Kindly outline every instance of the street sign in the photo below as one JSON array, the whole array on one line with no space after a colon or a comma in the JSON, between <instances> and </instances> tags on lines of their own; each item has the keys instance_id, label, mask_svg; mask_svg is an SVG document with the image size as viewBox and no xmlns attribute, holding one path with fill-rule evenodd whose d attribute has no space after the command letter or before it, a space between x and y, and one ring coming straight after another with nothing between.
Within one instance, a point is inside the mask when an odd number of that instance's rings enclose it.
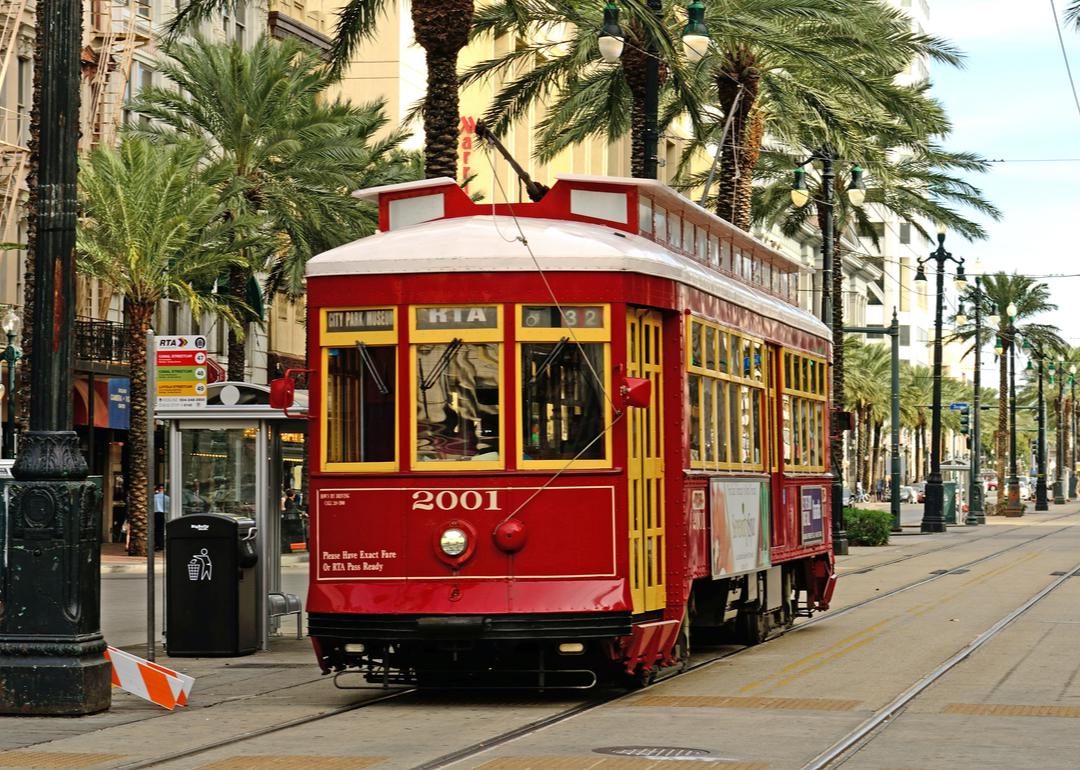
<instances>
[{"instance_id":1,"label":"street sign","mask_svg":"<svg viewBox=\"0 0 1080 770\"><path fill-rule=\"evenodd\" d=\"M954 402L949 405L949 409L953 411L957 411L968 408L969 404L965 402Z\"/></svg>"},{"instance_id":2,"label":"street sign","mask_svg":"<svg viewBox=\"0 0 1080 770\"><path fill-rule=\"evenodd\" d=\"M206 339L203 335L155 336L156 398L156 409L183 408L196 409L206 407L207 377L208 367L207 362Z\"/></svg>"}]
</instances>

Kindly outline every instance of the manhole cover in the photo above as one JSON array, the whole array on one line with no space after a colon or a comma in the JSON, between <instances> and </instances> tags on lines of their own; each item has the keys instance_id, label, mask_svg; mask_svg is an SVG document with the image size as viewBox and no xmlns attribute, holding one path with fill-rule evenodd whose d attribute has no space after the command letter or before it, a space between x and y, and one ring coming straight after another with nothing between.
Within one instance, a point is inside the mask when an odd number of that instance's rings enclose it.
<instances>
[{"instance_id":1,"label":"manhole cover","mask_svg":"<svg viewBox=\"0 0 1080 770\"><path fill-rule=\"evenodd\" d=\"M593 749L594 753L623 756L647 758L661 760L689 760L705 758L712 758L712 751L696 748L645 746L616 746Z\"/></svg>"}]
</instances>

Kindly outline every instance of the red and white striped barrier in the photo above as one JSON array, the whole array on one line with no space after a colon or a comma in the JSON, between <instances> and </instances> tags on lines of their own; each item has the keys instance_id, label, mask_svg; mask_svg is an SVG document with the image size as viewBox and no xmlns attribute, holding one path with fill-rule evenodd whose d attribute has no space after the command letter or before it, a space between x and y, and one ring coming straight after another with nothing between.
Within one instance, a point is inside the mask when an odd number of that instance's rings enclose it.
<instances>
[{"instance_id":1,"label":"red and white striped barrier","mask_svg":"<svg viewBox=\"0 0 1080 770\"><path fill-rule=\"evenodd\" d=\"M186 707L189 693L194 682L193 678L136 656L109 645L106 650L106 657L112 663L112 685L165 708L171 710L178 705Z\"/></svg>"}]
</instances>

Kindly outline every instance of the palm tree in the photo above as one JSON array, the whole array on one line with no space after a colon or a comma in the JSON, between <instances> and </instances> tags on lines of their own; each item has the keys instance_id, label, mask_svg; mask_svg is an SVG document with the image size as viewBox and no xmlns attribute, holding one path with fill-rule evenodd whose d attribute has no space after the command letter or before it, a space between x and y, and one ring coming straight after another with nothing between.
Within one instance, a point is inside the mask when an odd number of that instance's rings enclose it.
<instances>
[{"instance_id":1,"label":"palm tree","mask_svg":"<svg viewBox=\"0 0 1080 770\"><path fill-rule=\"evenodd\" d=\"M628 19L622 26L627 42L620 66L602 66L597 51L600 4L589 0L528 0L487 5L477 12L473 34L513 34L528 42L503 55L475 66L462 75L466 84L497 77L506 78L485 118L499 133L536 103L544 103L548 114L539 127L538 158L546 161L566 147L596 135L616 139L632 129L632 167L637 174L643 165L643 42L647 30L656 38L668 77L662 127L670 124L679 114L688 116L700 141L717 141L723 132L716 212L745 229L749 226L749 187L763 135L807 121L857 132L858 121L841 119L850 104L865 101L881 106L905 123L920 124L922 104L912 104L908 90L893 85L893 76L916 57L927 55L953 64L959 61L956 51L936 38L911 33L907 18L881 3L862 0L745 0L705 4L712 43L702 63L688 67L675 55L677 34L685 20L681 2L666 5L659 29L652 13L640 3L624 3Z\"/></svg>"},{"instance_id":2,"label":"palm tree","mask_svg":"<svg viewBox=\"0 0 1080 770\"><path fill-rule=\"evenodd\" d=\"M884 421L890 399L890 388L891 354L886 346L866 344L854 337L847 337L844 342L845 358L848 362L848 372L844 382L845 394L845 408L856 414L858 431L857 438L857 455L860 459L857 475L866 490L872 489L873 466L870 459L876 456L871 446L871 434L876 431L880 438L880 426Z\"/></svg>"},{"instance_id":3,"label":"palm tree","mask_svg":"<svg viewBox=\"0 0 1080 770\"><path fill-rule=\"evenodd\" d=\"M473 12L473 0L412 0L411 11L415 40L425 49L427 68L427 90L421 108L425 138L425 171L428 177L457 177L457 151L459 112L457 59L461 50L467 43ZM351 60L360 44L375 37L380 17L384 16L389 5L388 0L350 0L338 13L338 23L330 54L332 69L322 74L334 81ZM169 34L174 38L180 33L194 28L225 8L231 9L245 4L244 0L189 0L169 24Z\"/></svg>"},{"instance_id":4,"label":"palm tree","mask_svg":"<svg viewBox=\"0 0 1080 770\"><path fill-rule=\"evenodd\" d=\"M264 35L248 51L235 44L217 44L202 39L170 45L160 70L177 88L146 87L130 106L152 120L130 125L130 134L168 145L187 142L191 136L206 138L206 161L227 165L233 171L219 192L229 218L250 220L256 231L276 236L261 249L247 248L229 269L227 292L237 300L250 296L253 274L267 270L270 276L268 291L283 290L294 297L303 291L303 265L314 254L372 232L376 225L370 210L358 205L346 194L355 188L411 179L408 158L397 149L407 135L399 130L376 142L372 136L386 124L381 102L358 106L342 101L325 102L321 94L336 81L316 52L293 39L277 42ZM229 335L228 376L231 381L245 379L244 333L248 324L261 319L252 312Z\"/></svg>"},{"instance_id":5,"label":"palm tree","mask_svg":"<svg viewBox=\"0 0 1080 770\"><path fill-rule=\"evenodd\" d=\"M928 405L932 403L933 383L933 369L925 365L913 365L903 362L901 372L901 418L906 427L912 429L915 438L913 479L917 480L925 476L926 430L929 424L930 414Z\"/></svg>"},{"instance_id":6,"label":"palm tree","mask_svg":"<svg viewBox=\"0 0 1080 770\"><path fill-rule=\"evenodd\" d=\"M1012 324L1018 335L1045 349L1059 350L1068 348L1055 327L1045 324L1034 323L1031 319L1043 313L1055 310L1058 306L1050 301L1050 289L1046 284L1021 275L1000 272L982 277L982 291L983 305L981 311L984 319L996 314L1001 320L1000 329L995 332L987 323L984 329L984 343L992 336L1001 342L995 349L998 353L999 376L998 395L998 420L996 434L996 469L1000 491L1005 475L1008 456L1009 417L1008 398L1008 362L1010 345L1017 344L1007 332L1009 328L1008 309L1013 304L1017 313L1012 318ZM962 341L974 343L975 331L973 321L956 327L953 337ZM1003 510L1004 496L998 492L999 508Z\"/></svg>"},{"instance_id":7,"label":"palm tree","mask_svg":"<svg viewBox=\"0 0 1080 770\"><path fill-rule=\"evenodd\" d=\"M1067 23L1075 25L1080 29L1080 0L1069 0L1065 7L1064 18Z\"/></svg>"},{"instance_id":8,"label":"palm tree","mask_svg":"<svg viewBox=\"0 0 1080 770\"><path fill-rule=\"evenodd\" d=\"M200 169L202 148L198 141L163 149L144 141L127 138L117 148L99 147L83 162L80 177L80 216L77 245L79 269L107 283L125 297L131 383L130 404L130 474L127 507L130 524L129 554L146 555L147 469L146 337L155 307L164 297L183 300L196 312L211 311L236 324L237 318L227 296L214 293L214 277L238 261L233 228L243 223L226 219L215 186L227 168Z\"/></svg>"}]
</instances>

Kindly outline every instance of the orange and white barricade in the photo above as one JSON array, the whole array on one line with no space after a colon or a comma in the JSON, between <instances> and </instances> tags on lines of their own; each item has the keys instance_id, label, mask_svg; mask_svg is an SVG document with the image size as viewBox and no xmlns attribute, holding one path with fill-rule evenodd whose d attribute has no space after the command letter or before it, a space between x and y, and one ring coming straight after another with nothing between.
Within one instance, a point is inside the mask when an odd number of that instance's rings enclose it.
<instances>
[{"instance_id":1,"label":"orange and white barricade","mask_svg":"<svg viewBox=\"0 0 1080 770\"><path fill-rule=\"evenodd\" d=\"M170 710L178 705L183 706L187 705L189 693L194 682L193 678L113 647L108 646L105 653L112 665L112 685Z\"/></svg>"}]
</instances>

